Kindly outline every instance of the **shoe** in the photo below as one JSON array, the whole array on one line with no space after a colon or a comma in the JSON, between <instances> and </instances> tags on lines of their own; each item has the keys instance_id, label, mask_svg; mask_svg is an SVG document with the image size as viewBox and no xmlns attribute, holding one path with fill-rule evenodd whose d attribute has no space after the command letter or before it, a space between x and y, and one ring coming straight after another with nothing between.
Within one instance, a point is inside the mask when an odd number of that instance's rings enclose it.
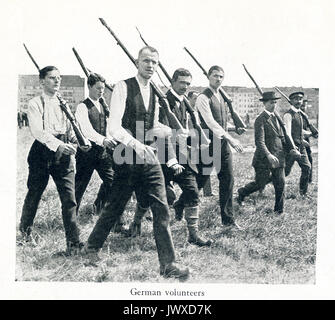
<instances>
[{"instance_id":1,"label":"shoe","mask_svg":"<svg viewBox=\"0 0 335 320\"><path fill-rule=\"evenodd\" d=\"M213 242L210 239L206 240L203 239L198 236L192 236L194 237L189 236L188 241L191 245L192 244L199 246L199 247L208 246L208 247L212 245Z\"/></svg>"},{"instance_id":2,"label":"shoe","mask_svg":"<svg viewBox=\"0 0 335 320\"><path fill-rule=\"evenodd\" d=\"M300 194L300 199L303 200L311 200L314 199L310 196L306 194Z\"/></svg>"},{"instance_id":3,"label":"shoe","mask_svg":"<svg viewBox=\"0 0 335 320\"><path fill-rule=\"evenodd\" d=\"M225 230L230 229L244 230L244 228L239 225L235 220L231 219L229 222L229 220L224 222L222 222L222 224Z\"/></svg>"},{"instance_id":4,"label":"shoe","mask_svg":"<svg viewBox=\"0 0 335 320\"><path fill-rule=\"evenodd\" d=\"M175 263L171 263L160 267L160 275L166 278L177 278L183 280L185 280L189 278L190 272L188 268L186 266L186 268L179 266Z\"/></svg>"},{"instance_id":5,"label":"shoe","mask_svg":"<svg viewBox=\"0 0 335 320\"><path fill-rule=\"evenodd\" d=\"M243 206L244 197L242 195L242 188L239 188L238 191L238 196L236 198L237 203L241 206Z\"/></svg>"},{"instance_id":6,"label":"shoe","mask_svg":"<svg viewBox=\"0 0 335 320\"><path fill-rule=\"evenodd\" d=\"M71 243L69 243L67 244L67 248L65 254L67 256L72 256L77 255L81 252L84 247L84 244L81 242L79 242L75 244Z\"/></svg>"},{"instance_id":7,"label":"shoe","mask_svg":"<svg viewBox=\"0 0 335 320\"><path fill-rule=\"evenodd\" d=\"M274 213L276 215L282 215L283 213L282 209L281 211L275 210Z\"/></svg>"},{"instance_id":8,"label":"shoe","mask_svg":"<svg viewBox=\"0 0 335 320\"><path fill-rule=\"evenodd\" d=\"M174 205L173 206L173 207L175 211L175 218L177 221L181 221L183 218L183 213L184 207L180 202L176 201Z\"/></svg>"},{"instance_id":9,"label":"shoe","mask_svg":"<svg viewBox=\"0 0 335 320\"><path fill-rule=\"evenodd\" d=\"M89 260L89 264L94 265L96 265L97 262L100 261L99 252L99 250L94 248L88 248L87 244L83 246L80 252L81 255Z\"/></svg>"}]
</instances>

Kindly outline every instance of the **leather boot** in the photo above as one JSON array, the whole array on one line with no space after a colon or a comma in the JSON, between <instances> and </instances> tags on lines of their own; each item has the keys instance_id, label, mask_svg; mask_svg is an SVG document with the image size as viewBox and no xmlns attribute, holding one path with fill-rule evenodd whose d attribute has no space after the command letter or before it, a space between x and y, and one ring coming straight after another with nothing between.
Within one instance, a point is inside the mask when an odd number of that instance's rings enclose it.
<instances>
[{"instance_id":1,"label":"leather boot","mask_svg":"<svg viewBox=\"0 0 335 320\"><path fill-rule=\"evenodd\" d=\"M189 233L188 242L192 244L194 244L201 247L204 246L211 246L212 242L211 240L205 240L200 237L198 233L199 210L198 207L186 207L185 210L185 218L187 222L188 231Z\"/></svg>"},{"instance_id":2,"label":"leather boot","mask_svg":"<svg viewBox=\"0 0 335 320\"><path fill-rule=\"evenodd\" d=\"M131 237L136 237L141 235L141 225L142 219L147 212L148 210L148 208L143 208L138 204L137 204L133 222L130 224L127 234L126 232L126 236Z\"/></svg>"}]
</instances>

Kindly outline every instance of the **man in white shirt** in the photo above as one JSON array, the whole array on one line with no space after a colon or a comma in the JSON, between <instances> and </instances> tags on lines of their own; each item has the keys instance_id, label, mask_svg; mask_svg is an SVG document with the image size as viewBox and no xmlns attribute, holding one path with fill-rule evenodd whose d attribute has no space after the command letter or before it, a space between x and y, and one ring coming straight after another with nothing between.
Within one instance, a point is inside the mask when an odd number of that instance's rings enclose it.
<instances>
[{"instance_id":1,"label":"man in white shirt","mask_svg":"<svg viewBox=\"0 0 335 320\"><path fill-rule=\"evenodd\" d=\"M76 118L85 137L90 140L92 147L89 152L85 152L78 150L76 157L76 169L75 184L77 207L77 213L84 193L90 180L94 170L96 170L103 182L101 186L95 203L96 213L99 213L105 201L105 198L110 189L113 179L114 172L113 168L112 149L116 146L116 142L112 139L106 137L106 130L107 120L109 116L109 109L104 101L103 96L105 85L105 79L100 75L92 72L87 79L89 94L87 98L77 106L76 113Z\"/></svg>"},{"instance_id":2,"label":"man in white shirt","mask_svg":"<svg viewBox=\"0 0 335 320\"><path fill-rule=\"evenodd\" d=\"M160 274L165 277L185 278L189 277L189 269L178 266L175 262L175 252L169 225L169 209L167 200L163 173L154 149L152 137L148 136L149 131L156 128L158 133L164 130L171 133L171 129L158 122L159 108L156 97L150 84L151 79L158 65L158 51L151 47L143 47L139 53L137 63L138 71L137 76L120 82L115 85L112 97L111 106L113 114L108 123L108 135L113 137L125 146L124 152L133 156L126 159L126 163L121 164L117 156L118 147L114 150L115 172L113 184L107 201L91 234L85 247L85 251L88 255L97 257L97 253L102 247L114 223L123 212L132 192L135 191L138 203L144 208L150 207L153 214L153 229L160 266ZM131 162L135 157L135 163Z\"/></svg>"},{"instance_id":3,"label":"man in white shirt","mask_svg":"<svg viewBox=\"0 0 335 320\"><path fill-rule=\"evenodd\" d=\"M77 142L69 120L61 109L59 100L57 95L60 88L61 80L59 70L53 66L48 66L40 70L40 83L43 88L43 92L41 96L37 96L30 100L28 106L28 115L30 131L35 140L28 154L29 173L27 185L28 191L24 203L19 229L28 239L31 232L33 223L41 197L48 183L49 177L51 175L56 185L60 198L62 206L62 215L65 233L67 248L67 253L71 254L78 251L82 244L79 239L79 231L76 220L75 179L75 172L74 172L76 148L72 143Z\"/></svg>"},{"instance_id":4,"label":"man in white shirt","mask_svg":"<svg viewBox=\"0 0 335 320\"><path fill-rule=\"evenodd\" d=\"M222 224L229 227L234 226L240 229L234 219L233 206L233 189L234 183L232 157L230 146L234 148L237 152L242 152L243 148L239 141L231 136L228 132L228 115L227 108L219 90L224 78L224 70L219 66L214 66L210 68L208 73L209 85L198 97L196 101L196 108L199 113L202 127L209 131L209 137L211 141L210 148L211 156L217 159L220 166L217 171L219 182L219 197L220 203ZM220 150L214 149L214 139L221 146ZM201 176L206 182L208 175ZM198 184L203 186L205 182ZM243 132L238 132L239 134Z\"/></svg>"}]
</instances>

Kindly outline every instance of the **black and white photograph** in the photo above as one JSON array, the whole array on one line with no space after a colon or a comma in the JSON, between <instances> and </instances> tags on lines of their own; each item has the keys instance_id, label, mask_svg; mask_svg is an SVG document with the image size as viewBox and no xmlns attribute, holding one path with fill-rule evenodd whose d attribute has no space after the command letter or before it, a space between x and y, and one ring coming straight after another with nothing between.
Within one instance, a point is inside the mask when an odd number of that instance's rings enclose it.
<instances>
[{"instance_id":1,"label":"black and white photograph","mask_svg":"<svg viewBox=\"0 0 335 320\"><path fill-rule=\"evenodd\" d=\"M334 299L335 263L333 246L335 242L334 217L333 121L334 45L335 3L329 0L236 1L164 0L30 1L3 1L4 26L1 31L6 42L1 53L5 68L3 83L9 99L4 96L2 136L3 136L1 199L3 204L1 246L3 264L1 296L7 299L196 299Z\"/></svg>"}]
</instances>

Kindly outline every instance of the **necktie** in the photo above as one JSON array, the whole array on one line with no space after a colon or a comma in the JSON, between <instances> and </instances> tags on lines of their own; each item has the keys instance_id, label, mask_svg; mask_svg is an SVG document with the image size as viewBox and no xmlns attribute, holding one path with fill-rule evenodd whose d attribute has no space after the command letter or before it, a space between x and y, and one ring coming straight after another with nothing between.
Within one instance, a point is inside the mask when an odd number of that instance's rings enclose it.
<instances>
[{"instance_id":1,"label":"necktie","mask_svg":"<svg viewBox=\"0 0 335 320\"><path fill-rule=\"evenodd\" d=\"M273 114L272 113L270 117L272 122L276 129L278 129L278 127L276 118L277 117Z\"/></svg>"}]
</instances>

